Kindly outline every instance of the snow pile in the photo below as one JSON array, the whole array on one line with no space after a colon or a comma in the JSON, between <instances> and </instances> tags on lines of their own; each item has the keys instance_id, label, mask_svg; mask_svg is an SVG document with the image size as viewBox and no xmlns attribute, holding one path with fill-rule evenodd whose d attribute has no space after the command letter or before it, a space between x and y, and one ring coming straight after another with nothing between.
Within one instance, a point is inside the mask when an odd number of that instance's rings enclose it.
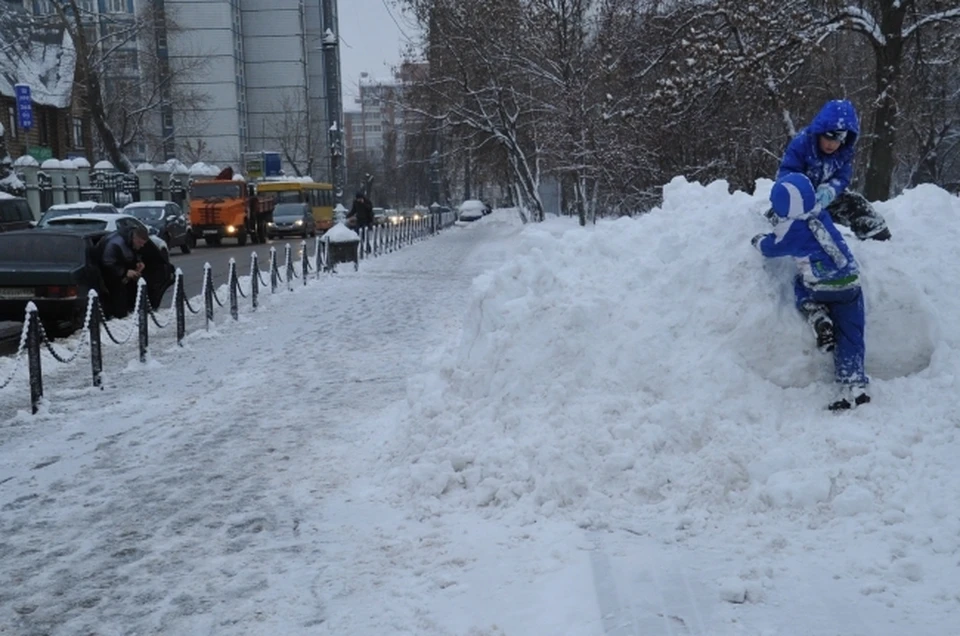
<instances>
[{"instance_id":1,"label":"snow pile","mask_svg":"<svg viewBox=\"0 0 960 636\"><path fill-rule=\"evenodd\" d=\"M895 238L887 243L850 241L864 271L868 327L868 372L872 374L874 403L847 414L831 414L823 407L833 395L831 357L817 353L812 335L793 307L792 263L765 261L748 244L753 234L770 229L761 216L771 182L759 183L756 196L729 192L725 182L703 186L677 178L666 187L664 205L639 219L622 219L582 230L561 219L528 228L516 256L474 282L473 297L459 345L444 354L439 372L410 381L408 416L386 448L387 484L403 498L413 496L423 515L474 507L489 516L515 516L521 523L559 514L589 528L619 523L675 541L722 525L767 526L780 519L830 525L845 538L908 522L926 551L960 550L960 495L944 486L960 480L953 443L958 421L955 399L960 347L960 263L953 255L960 236L960 200L931 185L918 188L881 207ZM863 521L846 528L847 517Z\"/></svg>"}]
</instances>

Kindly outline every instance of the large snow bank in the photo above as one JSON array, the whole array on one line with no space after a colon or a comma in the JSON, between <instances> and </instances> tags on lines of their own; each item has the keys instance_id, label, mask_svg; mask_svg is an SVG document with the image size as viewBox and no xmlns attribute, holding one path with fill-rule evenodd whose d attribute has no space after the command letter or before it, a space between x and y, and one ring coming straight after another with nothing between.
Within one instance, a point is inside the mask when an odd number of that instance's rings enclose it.
<instances>
[{"instance_id":1,"label":"large snow bank","mask_svg":"<svg viewBox=\"0 0 960 636\"><path fill-rule=\"evenodd\" d=\"M793 307L791 262L765 262L749 245L750 236L770 228L761 217L771 182L759 182L756 196L730 192L723 181L704 186L677 178L666 187L663 206L640 218L603 222L593 229L574 229L563 219L528 227L516 257L476 280L460 343L445 353L440 372L416 378L410 384L409 415L385 450L386 485L413 499L423 515L473 507L491 516L512 515L527 523L543 516L563 515L587 527L620 524L674 538L706 532L722 522L763 525L780 516L818 525L858 516L865 521L844 531L854 535L901 522L930 536L929 550L960 550L960 494L945 484L960 482L954 440L959 419L955 402L960 355L960 260L954 257L960 234L960 200L933 186L920 187L881 207L895 236L889 243L850 241L863 267L868 321L868 370L873 376L874 403L840 416L823 408L833 394L831 358L816 352L812 335Z\"/></svg>"}]
</instances>

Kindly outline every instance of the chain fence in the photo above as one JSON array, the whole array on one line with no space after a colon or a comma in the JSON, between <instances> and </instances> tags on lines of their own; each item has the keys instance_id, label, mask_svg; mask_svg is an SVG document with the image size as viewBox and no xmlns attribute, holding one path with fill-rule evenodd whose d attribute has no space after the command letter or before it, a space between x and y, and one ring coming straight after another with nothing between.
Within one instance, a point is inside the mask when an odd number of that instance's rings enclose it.
<instances>
[{"instance_id":1,"label":"chain fence","mask_svg":"<svg viewBox=\"0 0 960 636\"><path fill-rule=\"evenodd\" d=\"M258 252L252 251L249 278L246 291L238 275L236 261L231 258L229 262L226 306L214 287L211 264L205 262L201 294L203 308L195 307L186 296L181 268L175 270L173 288L173 319L162 320L149 300L146 282L141 278L138 283L133 310L128 317L108 320L96 289L88 291L81 337L69 351L48 337L34 302L27 302L18 348L8 365L0 365L0 390L6 390L21 375L22 363L26 357L32 414L36 414L43 402L43 361L41 352L45 351L53 362L70 366L89 351L92 386L102 388L103 358L101 335L105 333L110 344L125 347L137 334L139 361L147 362L151 323L156 330L165 330L174 323L177 345L182 347L186 334L186 316L203 314L207 332L214 322L215 307L228 307L232 320L239 320L240 299L249 300L252 313L259 308L259 294L269 285L260 266ZM295 279L306 286L312 271L318 281L323 273L335 273L337 265L351 262L357 270L361 260L381 256L434 235L453 224L455 216L451 213L361 229L357 234L358 240L335 242L316 236L312 257L308 254L307 240L301 241L301 254L298 273L289 242L285 245L283 267L279 265L276 247L270 247L269 274L270 294L276 294L281 284L293 292Z\"/></svg>"}]
</instances>

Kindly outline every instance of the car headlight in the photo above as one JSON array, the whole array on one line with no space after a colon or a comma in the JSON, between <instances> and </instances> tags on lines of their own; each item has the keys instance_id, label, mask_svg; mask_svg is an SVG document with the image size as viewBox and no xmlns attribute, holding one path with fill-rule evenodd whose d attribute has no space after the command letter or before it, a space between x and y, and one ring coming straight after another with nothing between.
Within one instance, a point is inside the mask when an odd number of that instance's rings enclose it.
<instances>
[{"instance_id":1,"label":"car headlight","mask_svg":"<svg viewBox=\"0 0 960 636\"><path fill-rule=\"evenodd\" d=\"M296 220L294 223L294 225L298 227L303 225L303 220Z\"/></svg>"},{"instance_id":2,"label":"car headlight","mask_svg":"<svg viewBox=\"0 0 960 636\"><path fill-rule=\"evenodd\" d=\"M235 226L231 225L228 225L226 228L226 232L231 234L235 232L236 230Z\"/></svg>"},{"instance_id":3,"label":"car headlight","mask_svg":"<svg viewBox=\"0 0 960 636\"><path fill-rule=\"evenodd\" d=\"M274 226L274 222L272 221L268 221L267 224L268 227L272 227Z\"/></svg>"},{"instance_id":4,"label":"car headlight","mask_svg":"<svg viewBox=\"0 0 960 636\"><path fill-rule=\"evenodd\" d=\"M413 217L414 220L420 220L421 218L422 217L418 214L415 214Z\"/></svg>"}]
</instances>

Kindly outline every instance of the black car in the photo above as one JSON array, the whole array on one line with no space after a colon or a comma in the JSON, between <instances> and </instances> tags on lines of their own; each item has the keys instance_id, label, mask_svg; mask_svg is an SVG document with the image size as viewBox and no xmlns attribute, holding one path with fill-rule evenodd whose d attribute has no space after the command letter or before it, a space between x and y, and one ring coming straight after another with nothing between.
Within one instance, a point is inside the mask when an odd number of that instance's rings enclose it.
<instances>
[{"instance_id":1,"label":"black car","mask_svg":"<svg viewBox=\"0 0 960 636\"><path fill-rule=\"evenodd\" d=\"M316 224L309 205L305 203L280 203L275 208L273 214L273 221L267 224L267 235L270 239L285 236L298 235L304 238L311 236L316 236Z\"/></svg>"},{"instance_id":2,"label":"black car","mask_svg":"<svg viewBox=\"0 0 960 636\"><path fill-rule=\"evenodd\" d=\"M32 212L26 200L22 198L13 196L0 192L0 232L4 232L31 228L34 218Z\"/></svg>"},{"instance_id":3,"label":"black car","mask_svg":"<svg viewBox=\"0 0 960 636\"><path fill-rule=\"evenodd\" d=\"M184 254L189 254L191 250L196 244L196 239L190 230L189 222L178 204L165 201L143 201L129 204L123 208L123 213L136 217L145 224L157 231L157 235L165 241L171 250L178 246Z\"/></svg>"},{"instance_id":4,"label":"black car","mask_svg":"<svg viewBox=\"0 0 960 636\"><path fill-rule=\"evenodd\" d=\"M27 303L31 302L36 305L39 317L48 333L58 335L71 332L83 326L89 290L95 289L102 298L108 294L102 282L98 248L100 241L109 233L46 228L0 233L0 321L23 322ZM143 275L146 280L151 306L158 307L165 291L172 284L173 270L154 243L147 241L140 253L145 266ZM110 304L103 302L104 312Z\"/></svg>"}]
</instances>

